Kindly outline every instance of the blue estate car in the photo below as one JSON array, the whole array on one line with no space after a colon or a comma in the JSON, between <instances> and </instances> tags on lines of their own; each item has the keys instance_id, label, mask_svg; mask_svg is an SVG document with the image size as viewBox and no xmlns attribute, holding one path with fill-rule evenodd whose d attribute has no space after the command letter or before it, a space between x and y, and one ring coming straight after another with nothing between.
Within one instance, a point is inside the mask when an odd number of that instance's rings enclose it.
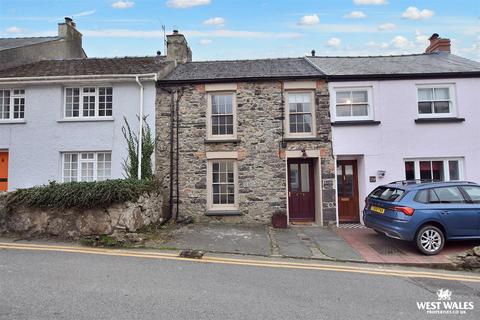
<instances>
[{"instance_id":1,"label":"blue estate car","mask_svg":"<svg viewBox=\"0 0 480 320\"><path fill-rule=\"evenodd\" d=\"M480 239L480 185L470 182L432 182L410 181L398 181L379 187L369 194L365 201L365 208L363 212L363 218L366 226L373 229L377 232L393 238L409 241L414 241L419 250L426 255L434 255L441 251L446 240Z\"/></svg>"}]
</instances>

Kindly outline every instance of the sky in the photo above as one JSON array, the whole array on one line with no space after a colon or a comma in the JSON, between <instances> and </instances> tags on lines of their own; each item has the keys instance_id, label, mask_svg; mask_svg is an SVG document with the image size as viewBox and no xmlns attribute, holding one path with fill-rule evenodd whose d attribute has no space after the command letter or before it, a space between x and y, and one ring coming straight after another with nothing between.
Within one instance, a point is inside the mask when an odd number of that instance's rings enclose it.
<instances>
[{"instance_id":1,"label":"sky","mask_svg":"<svg viewBox=\"0 0 480 320\"><path fill-rule=\"evenodd\" d=\"M84 49L89 57L139 56L155 55L158 50L164 52L162 24L166 29L167 34L177 29L186 36L193 53L193 60L222 60L304 56L314 49L317 55L328 56L363 55L383 55L421 53L428 45L428 38L434 33L452 40L452 52L461 56L480 61L480 0L241 0L0 0L0 37L48 36L57 34L57 23L62 22L65 16L72 16L83 36Z\"/></svg>"}]
</instances>

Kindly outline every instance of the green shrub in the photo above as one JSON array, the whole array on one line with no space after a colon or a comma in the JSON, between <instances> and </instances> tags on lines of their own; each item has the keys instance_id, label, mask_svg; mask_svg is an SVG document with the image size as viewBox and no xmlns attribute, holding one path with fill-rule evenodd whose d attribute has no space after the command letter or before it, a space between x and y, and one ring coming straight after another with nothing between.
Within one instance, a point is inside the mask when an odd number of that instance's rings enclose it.
<instances>
[{"instance_id":1,"label":"green shrub","mask_svg":"<svg viewBox=\"0 0 480 320\"><path fill-rule=\"evenodd\" d=\"M130 201L136 201L142 194L150 192L156 189L159 184L156 179L145 180L125 179L116 179L97 182L75 182L61 183L51 182L47 185L23 189L18 190L9 194L6 200L7 208L11 209L17 206L68 209L72 208L81 209L97 208L107 207L112 204Z\"/></svg>"}]
</instances>

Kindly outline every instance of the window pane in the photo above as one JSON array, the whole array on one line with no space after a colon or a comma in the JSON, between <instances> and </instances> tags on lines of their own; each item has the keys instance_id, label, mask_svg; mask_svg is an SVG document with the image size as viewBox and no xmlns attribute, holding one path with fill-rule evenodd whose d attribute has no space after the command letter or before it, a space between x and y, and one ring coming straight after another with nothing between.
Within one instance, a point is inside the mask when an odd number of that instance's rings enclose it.
<instances>
[{"instance_id":1,"label":"window pane","mask_svg":"<svg viewBox=\"0 0 480 320\"><path fill-rule=\"evenodd\" d=\"M350 97L351 93L349 92L337 92L336 95L336 103L339 104L349 104L351 103L351 99Z\"/></svg>"},{"instance_id":2,"label":"window pane","mask_svg":"<svg viewBox=\"0 0 480 320\"><path fill-rule=\"evenodd\" d=\"M101 181L106 180L111 178L111 153L98 153L97 156L97 181Z\"/></svg>"},{"instance_id":3,"label":"window pane","mask_svg":"<svg viewBox=\"0 0 480 320\"><path fill-rule=\"evenodd\" d=\"M432 102L419 102L418 105L419 113L422 114L431 114L432 112Z\"/></svg>"},{"instance_id":4,"label":"window pane","mask_svg":"<svg viewBox=\"0 0 480 320\"><path fill-rule=\"evenodd\" d=\"M432 171L433 179L435 180L442 181L446 180L444 178L444 170L443 161L433 161L432 164Z\"/></svg>"},{"instance_id":5,"label":"window pane","mask_svg":"<svg viewBox=\"0 0 480 320\"><path fill-rule=\"evenodd\" d=\"M351 116L352 109L351 105L337 105L336 110L336 114L338 117Z\"/></svg>"},{"instance_id":6,"label":"window pane","mask_svg":"<svg viewBox=\"0 0 480 320\"><path fill-rule=\"evenodd\" d=\"M429 101L433 100L433 89L429 88L425 88L421 89L418 89L418 97L419 101Z\"/></svg>"},{"instance_id":7,"label":"window pane","mask_svg":"<svg viewBox=\"0 0 480 320\"><path fill-rule=\"evenodd\" d=\"M291 191L294 192L299 192L300 188L299 187L299 171L298 164L290 164L290 181Z\"/></svg>"},{"instance_id":8,"label":"window pane","mask_svg":"<svg viewBox=\"0 0 480 320\"><path fill-rule=\"evenodd\" d=\"M464 186L462 187L470 198L470 200L474 202L475 203L480 203L480 187L472 186Z\"/></svg>"},{"instance_id":9,"label":"window pane","mask_svg":"<svg viewBox=\"0 0 480 320\"><path fill-rule=\"evenodd\" d=\"M445 187L443 188L434 188L433 190L436 195L441 203L460 203L464 202L463 196L461 194L460 190L456 187Z\"/></svg>"},{"instance_id":10,"label":"window pane","mask_svg":"<svg viewBox=\"0 0 480 320\"><path fill-rule=\"evenodd\" d=\"M352 97L353 103L368 103L368 96L367 91L353 91L352 93Z\"/></svg>"},{"instance_id":11,"label":"window pane","mask_svg":"<svg viewBox=\"0 0 480 320\"><path fill-rule=\"evenodd\" d=\"M302 163L300 168L301 170L301 192L309 192L309 176L310 178L309 169L309 164L307 163Z\"/></svg>"},{"instance_id":12,"label":"window pane","mask_svg":"<svg viewBox=\"0 0 480 320\"><path fill-rule=\"evenodd\" d=\"M431 169L431 162L429 161L420 161L420 179L425 180L431 180L432 178Z\"/></svg>"},{"instance_id":13,"label":"window pane","mask_svg":"<svg viewBox=\"0 0 480 320\"><path fill-rule=\"evenodd\" d=\"M442 101L438 102L434 102L434 112L437 113L449 113L450 111L450 106L449 108L450 103L447 101Z\"/></svg>"},{"instance_id":14,"label":"window pane","mask_svg":"<svg viewBox=\"0 0 480 320\"><path fill-rule=\"evenodd\" d=\"M10 117L10 90L0 90L0 119L9 119Z\"/></svg>"},{"instance_id":15,"label":"window pane","mask_svg":"<svg viewBox=\"0 0 480 320\"><path fill-rule=\"evenodd\" d=\"M450 99L449 94L449 88L435 88L434 91L435 96L435 100L448 100Z\"/></svg>"},{"instance_id":16,"label":"window pane","mask_svg":"<svg viewBox=\"0 0 480 320\"><path fill-rule=\"evenodd\" d=\"M368 116L368 105L354 105L353 104L352 109L353 116Z\"/></svg>"},{"instance_id":17,"label":"window pane","mask_svg":"<svg viewBox=\"0 0 480 320\"><path fill-rule=\"evenodd\" d=\"M213 204L235 204L235 192L234 169L234 161L224 160L226 161L218 161L212 162L212 186Z\"/></svg>"},{"instance_id":18,"label":"window pane","mask_svg":"<svg viewBox=\"0 0 480 320\"><path fill-rule=\"evenodd\" d=\"M406 161L405 164L405 172L406 180L415 180L414 163L413 161Z\"/></svg>"},{"instance_id":19,"label":"window pane","mask_svg":"<svg viewBox=\"0 0 480 320\"><path fill-rule=\"evenodd\" d=\"M459 161L455 160L451 160L450 162L449 160L449 170L450 180L460 180L459 167Z\"/></svg>"},{"instance_id":20,"label":"window pane","mask_svg":"<svg viewBox=\"0 0 480 320\"><path fill-rule=\"evenodd\" d=\"M99 116L112 116L113 103L112 102L112 92L113 92L112 88L108 88L102 87L103 88L99 88Z\"/></svg>"},{"instance_id":21,"label":"window pane","mask_svg":"<svg viewBox=\"0 0 480 320\"><path fill-rule=\"evenodd\" d=\"M66 91L66 95L65 116L67 117L78 117L79 115L80 88L67 88Z\"/></svg>"}]
</instances>

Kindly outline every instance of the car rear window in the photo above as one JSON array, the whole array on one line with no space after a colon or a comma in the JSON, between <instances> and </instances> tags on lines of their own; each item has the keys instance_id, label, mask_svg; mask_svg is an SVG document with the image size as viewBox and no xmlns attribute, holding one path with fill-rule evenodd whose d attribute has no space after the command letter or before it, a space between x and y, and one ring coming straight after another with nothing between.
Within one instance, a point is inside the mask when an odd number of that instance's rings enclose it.
<instances>
[{"instance_id":1,"label":"car rear window","mask_svg":"<svg viewBox=\"0 0 480 320\"><path fill-rule=\"evenodd\" d=\"M385 201L389 202L393 202L399 200L401 196L405 193L405 190L391 187L379 187L373 191L369 196L370 199L376 199Z\"/></svg>"}]
</instances>

